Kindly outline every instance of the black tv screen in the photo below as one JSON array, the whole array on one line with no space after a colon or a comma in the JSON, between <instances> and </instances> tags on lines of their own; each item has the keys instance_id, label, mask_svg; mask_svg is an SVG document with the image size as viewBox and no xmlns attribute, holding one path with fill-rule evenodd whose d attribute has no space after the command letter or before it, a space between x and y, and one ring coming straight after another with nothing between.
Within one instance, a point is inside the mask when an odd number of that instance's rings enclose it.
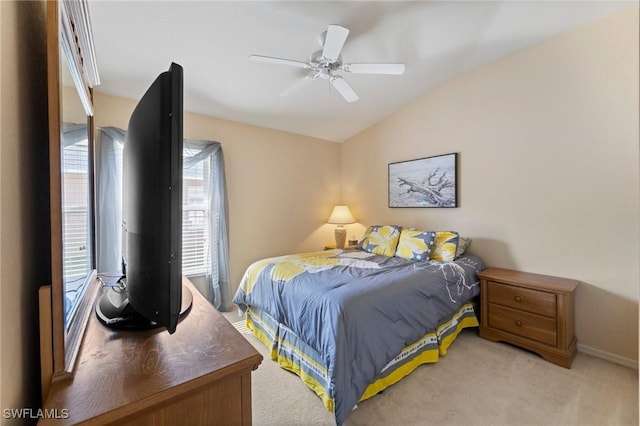
<instances>
[{"instance_id":1,"label":"black tv screen","mask_svg":"<svg viewBox=\"0 0 640 426\"><path fill-rule=\"evenodd\" d=\"M183 154L183 71L180 65L172 63L169 70L160 74L139 101L130 118L123 150L123 254L126 276L120 286L113 287L104 293L96 308L99 317L105 324L116 328L135 329L163 326L172 334L176 329L182 308L182 206Z\"/></svg>"}]
</instances>

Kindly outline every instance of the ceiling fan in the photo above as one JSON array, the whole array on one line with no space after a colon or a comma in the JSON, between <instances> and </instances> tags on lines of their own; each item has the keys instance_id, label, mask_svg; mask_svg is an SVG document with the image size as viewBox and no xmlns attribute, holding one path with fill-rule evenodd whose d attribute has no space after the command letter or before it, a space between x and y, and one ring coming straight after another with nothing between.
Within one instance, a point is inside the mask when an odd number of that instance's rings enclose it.
<instances>
[{"instance_id":1,"label":"ceiling fan","mask_svg":"<svg viewBox=\"0 0 640 426\"><path fill-rule=\"evenodd\" d=\"M343 97L348 102L356 102L359 97L339 72L358 74L377 74L402 75L405 70L404 64L396 63L342 63L341 52L349 33L348 29L338 25L329 25L326 31L320 34L318 41L322 49L312 54L308 62L258 55L250 55L249 59L256 61L285 65L310 70L309 74L286 89L280 95L287 96L297 91L311 82L318 79L327 80Z\"/></svg>"}]
</instances>

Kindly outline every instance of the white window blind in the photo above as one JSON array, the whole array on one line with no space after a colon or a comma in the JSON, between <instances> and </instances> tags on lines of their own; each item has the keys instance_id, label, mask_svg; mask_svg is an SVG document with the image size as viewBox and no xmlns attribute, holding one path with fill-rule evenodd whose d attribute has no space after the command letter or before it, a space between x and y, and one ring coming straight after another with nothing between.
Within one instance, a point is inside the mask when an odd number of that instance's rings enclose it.
<instances>
[{"instance_id":1,"label":"white window blind","mask_svg":"<svg viewBox=\"0 0 640 426\"><path fill-rule=\"evenodd\" d=\"M183 274L189 276L208 274L210 263L210 246L209 242L210 210L210 159L207 158L184 170L183 183L183 189L182 268Z\"/></svg>"},{"instance_id":2,"label":"white window blind","mask_svg":"<svg viewBox=\"0 0 640 426\"><path fill-rule=\"evenodd\" d=\"M88 192L89 184L88 142L85 140L78 143L63 147L63 204L63 250L64 268L63 272L65 284L69 285L75 281L82 281L92 267L91 260L89 209L89 196Z\"/></svg>"}]
</instances>

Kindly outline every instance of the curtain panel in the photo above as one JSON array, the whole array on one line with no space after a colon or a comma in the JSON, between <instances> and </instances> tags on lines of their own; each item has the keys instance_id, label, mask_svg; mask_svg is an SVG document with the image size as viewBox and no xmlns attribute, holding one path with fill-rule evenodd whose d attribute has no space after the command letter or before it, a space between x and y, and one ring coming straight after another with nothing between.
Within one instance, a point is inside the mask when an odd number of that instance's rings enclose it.
<instances>
[{"instance_id":1,"label":"curtain panel","mask_svg":"<svg viewBox=\"0 0 640 426\"><path fill-rule=\"evenodd\" d=\"M96 234L97 244L96 248L97 266L97 272L104 274L122 274L122 171L121 152L126 134L124 130L113 127L104 127L99 129L96 145Z\"/></svg>"},{"instance_id":2,"label":"curtain panel","mask_svg":"<svg viewBox=\"0 0 640 426\"><path fill-rule=\"evenodd\" d=\"M184 140L184 155L183 166L186 171L203 161L209 161L209 195L208 199L209 205L209 265L207 294L204 294L215 307L222 310L227 310L231 308L231 300L229 276L229 249L228 226L228 201L227 196L223 153L220 142L188 140Z\"/></svg>"}]
</instances>

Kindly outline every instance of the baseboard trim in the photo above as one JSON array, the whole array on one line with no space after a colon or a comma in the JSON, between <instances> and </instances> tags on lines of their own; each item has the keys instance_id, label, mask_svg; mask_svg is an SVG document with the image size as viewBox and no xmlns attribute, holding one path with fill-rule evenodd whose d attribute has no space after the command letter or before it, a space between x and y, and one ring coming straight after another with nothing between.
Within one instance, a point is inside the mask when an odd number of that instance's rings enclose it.
<instances>
[{"instance_id":1,"label":"baseboard trim","mask_svg":"<svg viewBox=\"0 0 640 426\"><path fill-rule=\"evenodd\" d=\"M577 346L578 352L584 353L590 355L612 362L620 365L638 370L638 361L628 358L617 355L598 349L585 345L578 343Z\"/></svg>"}]
</instances>

